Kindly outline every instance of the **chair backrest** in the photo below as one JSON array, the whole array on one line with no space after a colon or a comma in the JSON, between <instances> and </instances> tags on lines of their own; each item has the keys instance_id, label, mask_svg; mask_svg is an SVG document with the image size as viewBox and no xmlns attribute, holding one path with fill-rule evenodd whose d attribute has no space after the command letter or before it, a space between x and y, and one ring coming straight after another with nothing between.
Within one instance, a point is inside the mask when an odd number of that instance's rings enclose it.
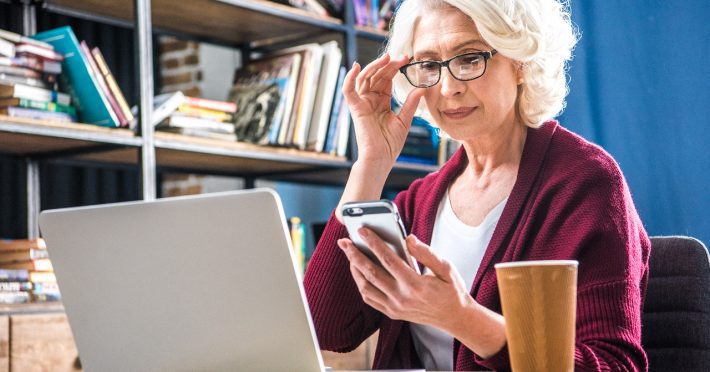
<instances>
[{"instance_id":1,"label":"chair backrest","mask_svg":"<svg viewBox=\"0 0 710 372\"><path fill-rule=\"evenodd\" d=\"M710 371L710 257L704 244L697 239L679 236L651 237L652 246L649 261L649 278L642 319L642 343L648 355L650 371Z\"/></svg>"}]
</instances>

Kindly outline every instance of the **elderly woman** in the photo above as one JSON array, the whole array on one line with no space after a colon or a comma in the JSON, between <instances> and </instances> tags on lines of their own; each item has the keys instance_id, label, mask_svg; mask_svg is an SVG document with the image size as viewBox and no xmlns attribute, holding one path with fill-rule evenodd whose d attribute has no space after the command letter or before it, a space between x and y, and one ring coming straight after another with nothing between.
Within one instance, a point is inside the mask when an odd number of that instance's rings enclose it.
<instances>
[{"instance_id":1,"label":"elderly woman","mask_svg":"<svg viewBox=\"0 0 710 372\"><path fill-rule=\"evenodd\" d=\"M622 173L610 155L549 119L562 110L566 93L565 64L577 39L565 7L555 0L404 0L395 17L386 54L364 68L355 63L346 76L343 91L353 117L359 152L338 207L331 218L305 275L306 291L321 348L347 353L379 329L374 368L424 368L433 370L510 369L494 264L499 262L552 259L579 260L575 361L578 370L646 370L648 361L641 345L641 310L647 278L647 265L650 243L632 201ZM447 135L464 145L440 170L414 182L394 199L409 235L407 247L425 271L420 276L395 257L375 234L364 228L359 232L384 264L384 268L374 264L354 246L341 222L340 206L346 202L378 199L403 144L413 117L418 108ZM389 108L392 93L403 104L398 114Z\"/></svg>"}]
</instances>

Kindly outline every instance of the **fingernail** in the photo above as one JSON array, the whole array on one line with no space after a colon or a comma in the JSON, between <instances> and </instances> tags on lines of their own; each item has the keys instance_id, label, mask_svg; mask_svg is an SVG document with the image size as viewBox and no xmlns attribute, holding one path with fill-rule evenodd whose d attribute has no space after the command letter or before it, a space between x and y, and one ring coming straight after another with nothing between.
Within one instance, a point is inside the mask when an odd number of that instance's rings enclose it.
<instances>
[{"instance_id":1,"label":"fingernail","mask_svg":"<svg viewBox=\"0 0 710 372\"><path fill-rule=\"evenodd\" d=\"M340 248L344 250L345 248L346 250L346 245L344 239L339 239L337 242L337 244Z\"/></svg>"},{"instance_id":2,"label":"fingernail","mask_svg":"<svg viewBox=\"0 0 710 372\"><path fill-rule=\"evenodd\" d=\"M364 238L368 238L370 235L368 228L362 227L358 229L358 233Z\"/></svg>"}]
</instances>

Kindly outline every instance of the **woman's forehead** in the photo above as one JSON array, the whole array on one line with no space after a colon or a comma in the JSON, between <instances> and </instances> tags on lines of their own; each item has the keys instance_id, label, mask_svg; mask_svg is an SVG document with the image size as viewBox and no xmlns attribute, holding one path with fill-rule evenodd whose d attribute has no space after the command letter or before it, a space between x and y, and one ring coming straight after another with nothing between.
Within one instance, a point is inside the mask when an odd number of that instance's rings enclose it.
<instances>
[{"instance_id":1,"label":"woman's forehead","mask_svg":"<svg viewBox=\"0 0 710 372\"><path fill-rule=\"evenodd\" d=\"M444 9L435 9L429 12L424 12L415 27L413 35L413 50L414 54L436 54L443 50L453 50L471 47L482 48L486 48L487 44L483 40L479 34L476 26L472 19L457 9L453 8L446 8Z\"/></svg>"}]
</instances>

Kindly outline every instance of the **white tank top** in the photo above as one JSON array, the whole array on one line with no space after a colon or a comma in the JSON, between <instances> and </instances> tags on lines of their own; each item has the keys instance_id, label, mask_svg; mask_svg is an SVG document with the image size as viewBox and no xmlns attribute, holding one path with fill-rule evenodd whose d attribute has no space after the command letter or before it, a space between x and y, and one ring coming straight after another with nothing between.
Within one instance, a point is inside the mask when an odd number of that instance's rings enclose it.
<instances>
[{"instance_id":1,"label":"white tank top","mask_svg":"<svg viewBox=\"0 0 710 372\"><path fill-rule=\"evenodd\" d=\"M466 288L470 289L483 257L507 201L507 197L491 210L480 225L475 227L467 225L456 216L452 208L447 190L438 209L432 236L431 248L437 255L449 261L454 265L466 284ZM449 371L453 370L453 337L441 330L432 326L410 323L415 348L426 370L442 370ZM430 272L426 268L424 272Z\"/></svg>"}]
</instances>

